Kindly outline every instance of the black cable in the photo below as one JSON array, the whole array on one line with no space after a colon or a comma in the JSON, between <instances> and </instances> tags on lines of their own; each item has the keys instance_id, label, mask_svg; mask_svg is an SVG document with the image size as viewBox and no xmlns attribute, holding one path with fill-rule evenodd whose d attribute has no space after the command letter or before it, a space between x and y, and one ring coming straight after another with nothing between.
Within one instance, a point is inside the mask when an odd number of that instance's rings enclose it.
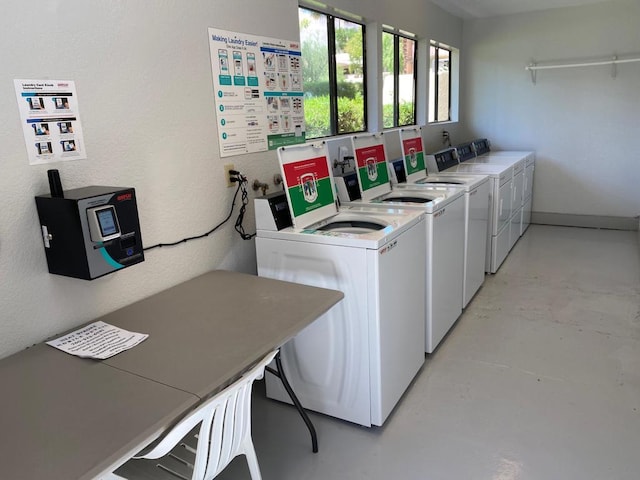
<instances>
[{"instance_id":1,"label":"black cable","mask_svg":"<svg viewBox=\"0 0 640 480\"><path fill-rule=\"evenodd\" d=\"M242 180L239 185L241 189L242 193L241 198L242 202L238 216L236 220L235 229L243 240L249 240L255 237L256 233L250 234L245 233L243 225L242 226L243 222L247 204L248 204L248 193L246 187L247 182L245 177L242 177Z\"/></svg>"},{"instance_id":2,"label":"black cable","mask_svg":"<svg viewBox=\"0 0 640 480\"><path fill-rule=\"evenodd\" d=\"M247 181L245 177L239 173L238 173L234 180L239 184L234 194L230 211L226 218L206 233L199 235L185 238L181 240L171 243L161 243L142 249L145 251L161 247L170 246L174 246L192 240L203 238L208 236L227 222L232 216L238 194L243 189L243 204L241 210L242 216L246 207L246 188L243 188ZM239 224L236 221L236 226Z\"/></svg>"}]
</instances>

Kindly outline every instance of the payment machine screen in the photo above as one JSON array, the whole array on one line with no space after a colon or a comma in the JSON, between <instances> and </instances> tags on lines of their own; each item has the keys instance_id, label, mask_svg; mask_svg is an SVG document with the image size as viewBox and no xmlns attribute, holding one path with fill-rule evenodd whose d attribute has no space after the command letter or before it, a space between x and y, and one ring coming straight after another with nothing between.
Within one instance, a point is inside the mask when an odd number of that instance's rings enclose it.
<instances>
[{"instance_id":1,"label":"payment machine screen","mask_svg":"<svg viewBox=\"0 0 640 480\"><path fill-rule=\"evenodd\" d=\"M103 237L104 237L118 233L118 229L117 224L115 218L115 212L114 207L109 207L104 209L98 210L96 213L101 232Z\"/></svg>"}]
</instances>

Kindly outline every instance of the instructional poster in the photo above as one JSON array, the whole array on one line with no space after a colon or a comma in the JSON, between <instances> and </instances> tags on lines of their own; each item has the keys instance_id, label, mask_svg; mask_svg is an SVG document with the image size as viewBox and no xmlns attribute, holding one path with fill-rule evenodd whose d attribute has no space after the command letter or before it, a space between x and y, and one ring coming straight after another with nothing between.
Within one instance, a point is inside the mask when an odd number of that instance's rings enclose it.
<instances>
[{"instance_id":1,"label":"instructional poster","mask_svg":"<svg viewBox=\"0 0 640 480\"><path fill-rule=\"evenodd\" d=\"M22 125L29 161L33 165L68 160L86 159L77 95L74 81L44 80L23 80L15 79L14 83Z\"/></svg>"},{"instance_id":2,"label":"instructional poster","mask_svg":"<svg viewBox=\"0 0 640 480\"><path fill-rule=\"evenodd\" d=\"M269 150L305 142L305 132L300 43L210 28L208 28L217 118L218 138L222 157Z\"/></svg>"}]
</instances>

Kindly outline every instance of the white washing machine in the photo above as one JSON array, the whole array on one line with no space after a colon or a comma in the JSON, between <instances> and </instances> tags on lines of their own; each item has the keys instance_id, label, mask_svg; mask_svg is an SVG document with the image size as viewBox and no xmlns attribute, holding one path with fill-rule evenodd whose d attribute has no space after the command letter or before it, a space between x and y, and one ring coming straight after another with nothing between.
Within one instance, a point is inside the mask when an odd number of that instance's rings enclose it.
<instances>
[{"instance_id":1,"label":"white washing machine","mask_svg":"<svg viewBox=\"0 0 640 480\"><path fill-rule=\"evenodd\" d=\"M382 425L424 362L425 308L424 302L426 253L424 216L418 211L384 210L369 208L337 208L325 144L287 147L278 151L286 194L256 201L257 230L256 245L258 275L315 286L342 290L345 295L343 300L284 346L281 355L290 383L305 408L366 426ZM267 376L267 397L290 402L280 382ZM288 210L293 226L285 227L282 217Z\"/></svg>"},{"instance_id":2,"label":"white washing machine","mask_svg":"<svg viewBox=\"0 0 640 480\"><path fill-rule=\"evenodd\" d=\"M489 210L489 177L481 175L464 175L454 176L424 175L427 173L420 129L416 127L401 128L397 134L388 135L385 131L385 145L390 158L389 169L393 189L422 187L445 186L463 188L465 192L465 223L463 269L463 309L467 306L484 282Z\"/></svg>"},{"instance_id":3,"label":"white washing machine","mask_svg":"<svg viewBox=\"0 0 640 480\"><path fill-rule=\"evenodd\" d=\"M413 189L392 190L389 178L384 141L385 134L365 134L352 137L353 151L358 171L336 178L336 183L339 199L342 205L360 206L365 205L385 209L392 207L420 211L425 214L426 252L426 326L425 349L426 353L432 353L462 313L465 216L464 211L464 189L453 187L420 187Z\"/></svg>"},{"instance_id":4,"label":"white washing machine","mask_svg":"<svg viewBox=\"0 0 640 480\"><path fill-rule=\"evenodd\" d=\"M510 221L512 217L511 207L513 202L513 170L511 166L488 164L458 163L455 149L448 149L426 156L427 171L439 171L438 175L447 176L472 175L489 176L489 213L485 267L486 272L495 273L507 256L510 249Z\"/></svg>"}]
</instances>

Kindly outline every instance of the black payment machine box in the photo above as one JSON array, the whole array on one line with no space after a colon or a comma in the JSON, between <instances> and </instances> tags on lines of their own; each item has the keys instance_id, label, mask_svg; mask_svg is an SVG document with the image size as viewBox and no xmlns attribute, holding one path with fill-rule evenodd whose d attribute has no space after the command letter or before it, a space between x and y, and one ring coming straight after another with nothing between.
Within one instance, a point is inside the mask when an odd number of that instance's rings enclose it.
<instances>
[{"instance_id":1,"label":"black payment machine box","mask_svg":"<svg viewBox=\"0 0 640 480\"><path fill-rule=\"evenodd\" d=\"M52 188L52 194L36 196L36 202L44 243L49 273L77 278L91 280L144 261L144 255L138 216L135 192L134 188L98 186L90 186L56 193Z\"/></svg>"}]
</instances>

